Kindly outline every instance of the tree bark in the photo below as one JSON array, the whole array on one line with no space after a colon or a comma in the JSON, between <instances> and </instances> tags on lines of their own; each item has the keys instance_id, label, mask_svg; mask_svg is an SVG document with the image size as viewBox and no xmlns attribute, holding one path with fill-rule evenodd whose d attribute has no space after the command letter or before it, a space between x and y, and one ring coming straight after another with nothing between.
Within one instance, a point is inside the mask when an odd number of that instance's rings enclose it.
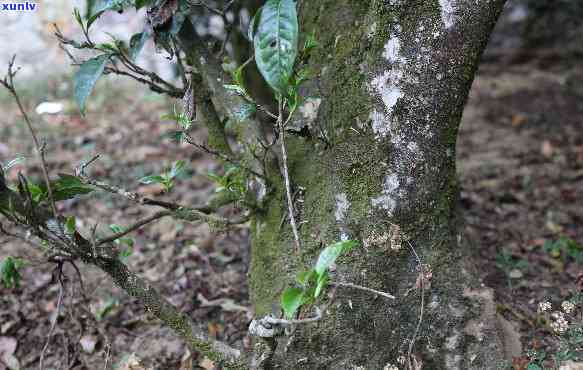
<instances>
[{"instance_id":1,"label":"tree bark","mask_svg":"<svg viewBox=\"0 0 583 370\"><path fill-rule=\"evenodd\" d=\"M455 162L456 137L464 105L482 52L505 0L323 0L299 2L302 35L315 34L318 44L307 64L316 77L308 83L302 95L313 96L300 108L301 124L310 131L308 136L287 136L291 180L296 196L296 217L301 226L302 251L295 256L293 238L286 213L285 191L279 171L269 174L272 186L264 203L269 207L254 220L252 227L251 293L257 316L279 311L278 304L282 290L292 284L297 273L312 266L321 248L343 239L357 239L362 246L339 261L332 280L358 284L395 295L398 299L391 301L356 290L338 288L335 301L324 319L316 323L297 327L293 334L280 340L272 367L286 369L382 369L391 364L404 368L398 361L406 359L421 313L421 300L423 290L423 317L412 351L414 359L426 369L494 369L502 359L500 344L495 333L494 309L489 291L479 288L478 279L467 262L468 248L461 244L456 207L458 196ZM419 260L425 266L426 282L421 289Z\"/></svg>"}]
</instances>

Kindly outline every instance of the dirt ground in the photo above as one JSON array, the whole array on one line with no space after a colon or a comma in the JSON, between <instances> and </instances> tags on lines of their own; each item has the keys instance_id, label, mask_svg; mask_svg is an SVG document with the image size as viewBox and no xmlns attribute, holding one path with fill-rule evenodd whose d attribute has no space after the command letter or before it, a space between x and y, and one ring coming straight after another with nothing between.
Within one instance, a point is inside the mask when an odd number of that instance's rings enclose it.
<instances>
[{"instance_id":1,"label":"dirt ground","mask_svg":"<svg viewBox=\"0 0 583 370\"><path fill-rule=\"evenodd\" d=\"M522 60L493 53L480 68L465 112L458 145L458 167L466 233L481 263L484 283L495 289L498 312L518 326L524 351L533 346L555 347L556 343L546 327L536 319L536 305L546 298L558 303L575 291L583 269L574 259L545 252L544 243L566 236L583 243L583 211L578 201L583 195L583 105L577 104L583 96L581 67L559 60ZM160 187L139 185L138 179L145 175L158 173L175 160L185 159L190 167L171 194L161 196L192 205L201 204L213 192L213 184L204 174L218 169L213 159L185 145L178 145L160 137L174 128L171 122L161 122L160 116L171 111L173 102L118 80L101 81L85 118L80 117L70 101L70 76L23 87L25 101L32 110L41 101L64 101L66 106L62 114L37 117L48 143L50 168L54 172L71 172L75 165L99 152L103 158L91 167L92 175L132 190L160 196ZM243 230L213 236L205 225L182 224L167 219L135 233L136 245L128 261L132 269L154 282L161 292L218 338L242 346L250 346L244 332L250 316L246 280L249 251L248 232ZM184 369L205 368L205 361L188 352L178 339L143 312L138 304L118 289L111 286L103 272L82 266L83 290L72 267L68 266L63 303L44 360L46 369L128 369L132 361L147 369ZM22 283L18 289L0 288L0 351L11 350L23 369L36 369L56 310L60 286L53 280L54 265L36 262L41 256L16 239L0 235L0 259L10 255L21 256L33 261L22 270ZM102 193L61 203L63 214L76 214L79 228L88 231L97 222L103 235L110 224L128 225L132 220L154 211ZM22 153L29 156L25 169L33 178L39 174L23 124L10 100L0 93L0 162ZM24 166L10 171L12 177Z\"/></svg>"}]
</instances>

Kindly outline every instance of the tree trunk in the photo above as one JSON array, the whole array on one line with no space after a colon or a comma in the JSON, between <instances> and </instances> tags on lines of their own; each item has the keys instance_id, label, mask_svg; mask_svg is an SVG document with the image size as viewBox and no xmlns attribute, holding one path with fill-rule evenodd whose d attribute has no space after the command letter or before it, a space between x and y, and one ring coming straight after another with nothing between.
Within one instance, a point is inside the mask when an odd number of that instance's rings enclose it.
<instances>
[{"instance_id":1,"label":"tree trunk","mask_svg":"<svg viewBox=\"0 0 583 370\"><path fill-rule=\"evenodd\" d=\"M274 187L268 191L265 212L256 218L252 227L252 259L250 286L257 316L278 312L281 291L293 283L296 274L312 265L322 248L341 239L357 239L362 245L339 261L332 280L353 283L394 294L397 298L393 302L361 291L338 288L335 301L322 321L299 327L289 336L279 341L273 367L290 369L382 369L406 359L422 310L424 315L411 353L424 369L494 369L502 357L494 326L494 310L489 291L479 288L478 279L467 264L468 246L461 245L456 208L458 196L455 162L456 137L463 109L480 56L505 0L332 0L304 1L299 4L303 35L314 33L319 44L309 59L309 67L316 77L308 83L303 95L318 97L307 100L300 110L303 125L309 129L310 135L287 136L291 180L296 197L296 217L301 226L302 251L295 255L292 232L287 219L285 192L280 173L270 174ZM425 284L420 283L420 271L427 273Z\"/></svg>"}]
</instances>

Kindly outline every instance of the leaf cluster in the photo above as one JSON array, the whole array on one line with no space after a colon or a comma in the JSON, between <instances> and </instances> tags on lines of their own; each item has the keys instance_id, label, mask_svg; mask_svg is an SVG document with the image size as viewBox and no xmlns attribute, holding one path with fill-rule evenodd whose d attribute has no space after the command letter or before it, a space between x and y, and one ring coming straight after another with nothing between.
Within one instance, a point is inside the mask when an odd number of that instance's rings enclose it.
<instances>
[{"instance_id":1,"label":"leaf cluster","mask_svg":"<svg viewBox=\"0 0 583 370\"><path fill-rule=\"evenodd\" d=\"M184 172L186 164L184 160L180 160L173 163L171 167L160 175L152 175L146 176L140 179L139 182L146 185L151 184L162 184L166 193L170 192L173 188L175 183L174 181L178 176Z\"/></svg>"},{"instance_id":2,"label":"leaf cluster","mask_svg":"<svg viewBox=\"0 0 583 370\"><path fill-rule=\"evenodd\" d=\"M338 257L349 252L358 245L358 242L353 240L339 242L331 245L322 250L314 267L310 270L301 272L297 275L296 280L297 286L286 289L283 293L281 299L281 305L285 315L289 319L293 318L301 306L313 304L317 300L328 285L330 280L329 269L336 261Z\"/></svg>"},{"instance_id":3,"label":"leaf cluster","mask_svg":"<svg viewBox=\"0 0 583 370\"><path fill-rule=\"evenodd\" d=\"M12 288L18 288L21 280L19 269L25 265L25 261L22 259L9 256L3 260L0 264L0 276L4 287L9 289Z\"/></svg>"}]
</instances>

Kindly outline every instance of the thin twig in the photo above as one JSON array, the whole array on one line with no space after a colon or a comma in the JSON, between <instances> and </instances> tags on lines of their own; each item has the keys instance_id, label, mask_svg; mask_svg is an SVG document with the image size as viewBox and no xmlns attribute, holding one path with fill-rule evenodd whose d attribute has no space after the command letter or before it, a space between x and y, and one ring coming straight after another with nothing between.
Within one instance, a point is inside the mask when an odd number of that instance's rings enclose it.
<instances>
[{"instance_id":1,"label":"thin twig","mask_svg":"<svg viewBox=\"0 0 583 370\"><path fill-rule=\"evenodd\" d=\"M104 244L109 243L121 238L134 231L149 223L164 217L174 214L170 211L159 211L154 214L139 221L130 226L123 231L102 239L99 239L95 244L96 247Z\"/></svg>"},{"instance_id":2,"label":"thin twig","mask_svg":"<svg viewBox=\"0 0 583 370\"><path fill-rule=\"evenodd\" d=\"M18 108L24 119L34 143L38 157L40 161L44 178L46 184L48 196L55 219L58 219L58 214L49 177L47 165L44 154L44 146L40 144L27 113L23 106L14 84L14 77L18 71L13 69L16 56L15 54L9 62L7 74L3 80L0 80L0 84L4 86L10 93L13 97L18 107Z\"/></svg>"},{"instance_id":3,"label":"thin twig","mask_svg":"<svg viewBox=\"0 0 583 370\"><path fill-rule=\"evenodd\" d=\"M288 168L287 157L287 152L284 135L283 108L283 98L280 100L278 105L279 109L278 124L280 132L280 141L282 153L282 164L284 175L288 207L289 217L290 215L290 221L295 242L295 252L299 253L301 246L296 220L295 221L293 202L291 194L291 188Z\"/></svg>"},{"instance_id":4,"label":"thin twig","mask_svg":"<svg viewBox=\"0 0 583 370\"><path fill-rule=\"evenodd\" d=\"M295 325L299 325L311 323L321 320L323 317L323 312L319 307L315 307L316 314L315 316L302 319L293 319L289 320L285 319L279 319L274 317L268 316L264 317L262 320L263 323L273 325L286 327L287 326Z\"/></svg>"},{"instance_id":5,"label":"thin twig","mask_svg":"<svg viewBox=\"0 0 583 370\"><path fill-rule=\"evenodd\" d=\"M419 318L418 323L409 344L407 359L408 366L410 370L414 370L411 361L413 348L421 326L423 320L424 310L424 299L425 273L423 265L419 256L409 240L407 240L408 244L414 255L416 259L421 270L422 275L420 280L421 296L421 304Z\"/></svg>"},{"instance_id":6,"label":"thin twig","mask_svg":"<svg viewBox=\"0 0 583 370\"><path fill-rule=\"evenodd\" d=\"M60 282L59 287L59 293L57 302L56 313L52 321L50 329L47 338L46 342L41 352L39 364L39 370L44 370L44 357L55 329L57 320L60 313L62 302L64 289L63 288L63 284L62 279L63 278L59 277ZM58 273L61 274L61 272Z\"/></svg>"},{"instance_id":7,"label":"thin twig","mask_svg":"<svg viewBox=\"0 0 583 370\"><path fill-rule=\"evenodd\" d=\"M157 84L153 81L150 81L144 78L135 75L129 72L120 69L116 67L108 67L110 66L104 68L104 74L106 75L111 73L116 74L121 76L125 76L129 77L142 84L149 86L150 90L154 92L162 94L166 94L171 97L180 98L184 95L183 91L175 87L173 88L165 88Z\"/></svg>"},{"instance_id":8,"label":"thin twig","mask_svg":"<svg viewBox=\"0 0 583 370\"><path fill-rule=\"evenodd\" d=\"M108 342L106 345L107 349L106 356L104 364L103 370L106 370L109 360L110 356L111 344Z\"/></svg>"},{"instance_id":9,"label":"thin twig","mask_svg":"<svg viewBox=\"0 0 583 370\"><path fill-rule=\"evenodd\" d=\"M188 133L184 132L184 137L187 143L199 149L224 161L232 164L241 168L259 178L265 179L265 176L252 169L238 161L218 151L214 150L203 144L197 143Z\"/></svg>"},{"instance_id":10,"label":"thin twig","mask_svg":"<svg viewBox=\"0 0 583 370\"><path fill-rule=\"evenodd\" d=\"M340 287L344 287L351 288L364 291L390 299L397 299L392 295L388 293L362 286L351 283L333 282L331 282L330 285Z\"/></svg>"}]
</instances>

